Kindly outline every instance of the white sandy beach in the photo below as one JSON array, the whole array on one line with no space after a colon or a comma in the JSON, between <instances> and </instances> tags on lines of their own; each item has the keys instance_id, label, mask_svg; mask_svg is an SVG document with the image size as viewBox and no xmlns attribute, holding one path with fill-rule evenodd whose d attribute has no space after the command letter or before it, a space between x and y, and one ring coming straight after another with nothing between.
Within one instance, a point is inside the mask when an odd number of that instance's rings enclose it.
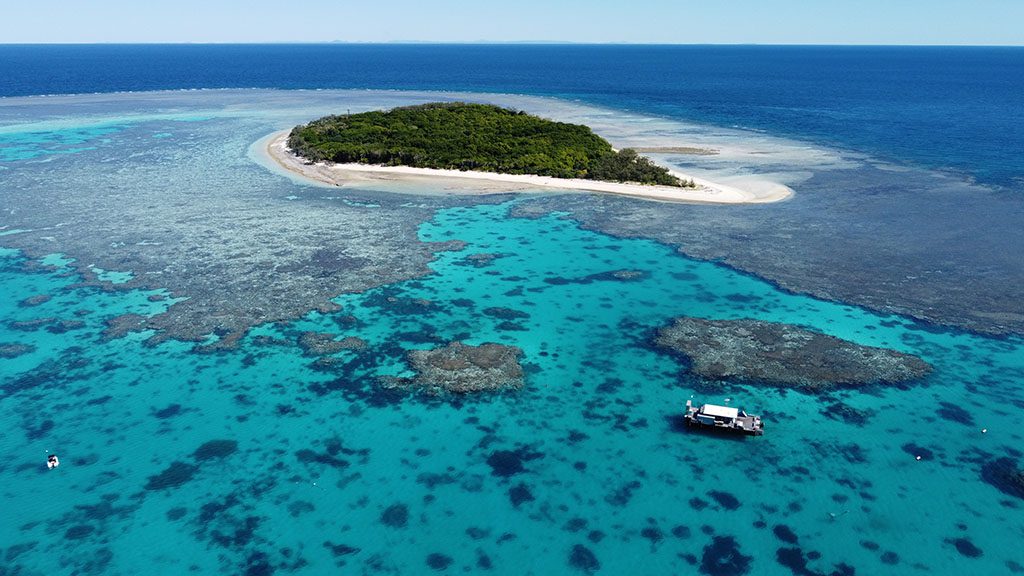
<instances>
[{"instance_id":1,"label":"white sandy beach","mask_svg":"<svg viewBox=\"0 0 1024 576\"><path fill-rule=\"evenodd\" d=\"M287 138L290 130L283 130L265 138L267 155L280 167L298 176L320 183L339 186L364 184L370 182L409 181L449 182L460 185L450 188L450 193L471 194L490 194L554 189L606 193L668 202L722 204L743 204L776 202L792 196L792 190L782 184L746 189L714 182L675 171L670 171L678 178L695 181L697 188L683 188L597 181L581 179L567 179L530 175L520 175L485 172L358 164L335 164L323 163L309 164L291 153L287 146Z\"/></svg>"}]
</instances>

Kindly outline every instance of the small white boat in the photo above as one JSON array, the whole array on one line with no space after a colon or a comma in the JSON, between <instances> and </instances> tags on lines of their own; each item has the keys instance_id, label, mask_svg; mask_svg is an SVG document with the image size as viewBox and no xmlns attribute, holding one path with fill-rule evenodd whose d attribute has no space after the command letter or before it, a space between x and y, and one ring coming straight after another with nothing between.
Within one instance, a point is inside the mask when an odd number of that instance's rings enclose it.
<instances>
[{"instance_id":1,"label":"small white boat","mask_svg":"<svg viewBox=\"0 0 1024 576\"><path fill-rule=\"evenodd\" d=\"M47 460L47 465L48 469L53 469L59 466L59 459L55 454L51 454Z\"/></svg>"}]
</instances>

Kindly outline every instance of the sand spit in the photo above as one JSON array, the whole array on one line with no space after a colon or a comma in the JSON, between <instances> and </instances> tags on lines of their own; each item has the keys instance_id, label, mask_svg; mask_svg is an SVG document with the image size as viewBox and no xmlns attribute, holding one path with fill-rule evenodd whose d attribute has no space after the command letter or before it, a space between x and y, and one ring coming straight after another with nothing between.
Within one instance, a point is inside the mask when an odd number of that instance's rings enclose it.
<instances>
[{"instance_id":1,"label":"sand spit","mask_svg":"<svg viewBox=\"0 0 1024 576\"><path fill-rule=\"evenodd\" d=\"M669 202L711 204L744 204L767 203L783 200L792 195L792 189L779 184L755 191L722 184L672 171L678 178L695 181L696 188L683 188L597 181L581 179L567 179L530 175L500 174L500 173L360 164L356 163L340 164L318 163L310 164L291 153L287 146L288 129L265 137L267 155L280 167L305 179L336 186L357 185L375 182L449 182L455 185L445 188L448 193L484 195L552 189L595 192Z\"/></svg>"}]
</instances>

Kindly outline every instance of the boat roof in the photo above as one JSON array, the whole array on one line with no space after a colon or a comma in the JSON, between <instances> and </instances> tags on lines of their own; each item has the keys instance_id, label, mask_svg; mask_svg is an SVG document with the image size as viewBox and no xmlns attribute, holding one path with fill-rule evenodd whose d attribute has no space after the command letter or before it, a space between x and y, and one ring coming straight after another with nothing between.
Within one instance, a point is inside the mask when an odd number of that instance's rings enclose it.
<instances>
[{"instance_id":1,"label":"boat roof","mask_svg":"<svg viewBox=\"0 0 1024 576\"><path fill-rule=\"evenodd\" d=\"M701 410L701 413L707 415L717 417L732 418L734 419L738 417L738 409L734 408L708 404L704 404Z\"/></svg>"}]
</instances>

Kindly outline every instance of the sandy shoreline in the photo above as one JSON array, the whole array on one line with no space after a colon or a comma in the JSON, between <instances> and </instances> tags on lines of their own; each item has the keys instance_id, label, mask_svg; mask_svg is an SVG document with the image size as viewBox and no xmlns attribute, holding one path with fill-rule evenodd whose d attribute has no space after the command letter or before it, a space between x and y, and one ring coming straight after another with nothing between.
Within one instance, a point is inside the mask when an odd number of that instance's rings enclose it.
<instances>
[{"instance_id":1,"label":"sandy shoreline","mask_svg":"<svg viewBox=\"0 0 1024 576\"><path fill-rule=\"evenodd\" d=\"M757 192L710 181L675 171L671 173L682 179L692 180L697 184L697 188L682 188L547 177L543 176L504 174L499 173L359 164L333 164L323 163L309 164L291 153L287 146L287 138L290 130L284 130L265 137L267 155L280 167L297 176L323 184L339 186L364 184L370 182L422 181L459 183L458 188L449 192L467 194L490 194L551 189L597 192L628 196L660 201L689 203L732 204L767 203L783 200L792 195L792 189L779 184Z\"/></svg>"}]
</instances>

